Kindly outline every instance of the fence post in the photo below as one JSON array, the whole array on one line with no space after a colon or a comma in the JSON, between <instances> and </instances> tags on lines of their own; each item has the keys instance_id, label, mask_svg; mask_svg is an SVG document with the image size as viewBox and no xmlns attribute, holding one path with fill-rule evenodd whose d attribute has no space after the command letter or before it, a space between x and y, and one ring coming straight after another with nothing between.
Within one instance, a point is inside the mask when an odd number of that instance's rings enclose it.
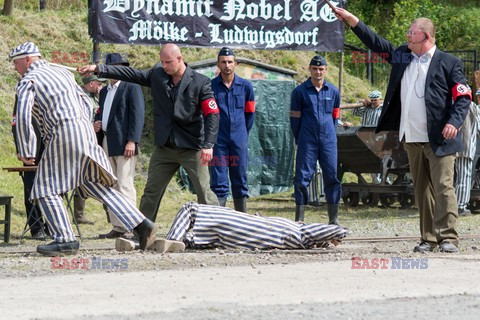
<instances>
[{"instance_id":1,"label":"fence post","mask_svg":"<svg viewBox=\"0 0 480 320\"><path fill-rule=\"evenodd\" d=\"M341 54L340 58L339 71L339 82L338 86L340 94L340 96L343 96L343 77L344 59L344 51L342 51Z\"/></svg>"},{"instance_id":2,"label":"fence post","mask_svg":"<svg viewBox=\"0 0 480 320\"><path fill-rule=\"evenodd\" d=\"M372 53L370 49L368 49L367 52L366 70L366 75L367 79L371 82L372 86L374 82L373 79L373 70L371 62L371 53Z\"/></svg>"},{"instance_id":3,"label":"fence post","mask_svg":"<svg viewBox=\"0 0 480 320\"><path fill-rule=\"evenodd\" d=\"M92 63L95 64L99 64L97 63L101 62L100 60L100 52L99 43L94 40L93 41L93 46L92 59Z\"/></svg>"},{"instance_id":4,"label":"fence post","mask_svg":"<svg viewBox=\"0 0 480 320\"><path fill-rule=\"evenodd\" d=\"M40 0L39 2L39 6L40 10L45 10L46 8L46 0Z\"/></svg>"}]
</instances>

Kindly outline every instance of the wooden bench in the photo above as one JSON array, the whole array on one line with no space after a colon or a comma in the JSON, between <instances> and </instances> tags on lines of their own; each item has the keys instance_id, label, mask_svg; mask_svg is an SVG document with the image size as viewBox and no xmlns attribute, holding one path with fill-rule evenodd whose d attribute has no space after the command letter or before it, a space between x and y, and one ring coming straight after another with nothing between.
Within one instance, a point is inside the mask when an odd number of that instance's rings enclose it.
<instances>
[{"instance_id":1,"label":"wooden bench","mask_svg":"<svg viewBox=\"0 0 480 320\"><path fill-rule=\"evenodd\" d=\"M4 230L4 241L5 243L9 243L10 237L11 217L11 201L13 197L14 196L1 196L0 194L0 205L4 205L5 207L5 218L4 220L0 220L0 224L4 224L5 225Z\"/></svg>"}]
</instances>

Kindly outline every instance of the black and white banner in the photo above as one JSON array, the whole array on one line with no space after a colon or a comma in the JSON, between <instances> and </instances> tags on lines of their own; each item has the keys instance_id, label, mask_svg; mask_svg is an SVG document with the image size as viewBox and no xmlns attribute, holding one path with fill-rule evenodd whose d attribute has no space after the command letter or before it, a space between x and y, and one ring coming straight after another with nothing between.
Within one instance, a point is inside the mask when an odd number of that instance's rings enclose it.
<instances>
[{"instance_id":1,"label":"black and white banner","mask_svg":"<svg viewBox=\"0 0 480 320\"><path fill-rule=\"evenodd\" d=\"M337 20L330 7L322 0L89 0L89 32L92 38L98 42L109 43L142 44L150 45L168 43L174 43L185 46L212 47L226 47L250 49L342 51L344 40L344 24ZM345 1L330 1L335 6L345 6Z\"/></svg>"}]
</instances>

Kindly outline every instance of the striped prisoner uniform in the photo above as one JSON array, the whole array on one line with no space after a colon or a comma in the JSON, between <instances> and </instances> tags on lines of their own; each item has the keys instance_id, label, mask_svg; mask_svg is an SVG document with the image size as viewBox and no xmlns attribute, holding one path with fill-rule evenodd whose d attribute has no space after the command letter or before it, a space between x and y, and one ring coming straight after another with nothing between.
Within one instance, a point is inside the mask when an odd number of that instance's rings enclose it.
<instances>
[{"instance_id":1,"label":"striped prisoner uniform","mask_svg":"<svg viewBox=\"0 0 480 320\"><path fill-rule=\"evenodd\" d=\"M376 127L382 110L383 105L381 105L381 106L377 108L371 107L363 107L357 108L353 110L352 114L356 116L362 116L362 126L365 127Z\"/></svg>"},{"instance_id":2,"label":"striped prisoner uniform","mask_svg":"<svg viewBox=\"0 0 480 320\"><path fill-rule=\"evenodd\" d=\"M17 85L18 102L17 107L17 132L20 157L34 157L36 153L36 139L31 122L32 117L39 123L41 135L45 148L37 170L30 198L39 200L39 205L48 222L49 228L56 242L66 242L75 240L75 236L71 227L66 209L60 195L76 188L83 197L92 197L104 203L116 214L127 229L131 230L146 218L133 205L117 192L110 188L116 180L107 157L97 141L91 121L91 108L89 99L76 83L72 74L64 69L49 66L46 61L41 60L33 62Z\"/></svg>"},{"instance_id":3,"label":"striped prisoner uniform","mask_svg":"<svg viewBox=\"0 0 480 320\"><path fill-rule=\"evenodd\" d=\"M339 240L343 239L348 231L336 225L328 225L319 223L309 224L298 223L284 218L274 217L263 217L240 212L224 207L205 205L190 202L185 204L177 214L167 236L168 240L184 241L190 248L209 248L213 247L224 248L267 249L307 249L316 246L327 246L329 241L334 239Z\"/></svg>"},{"instance_id":4,"label":"striped prisoner uniform","mask_svg":"<svg viewBox=\"0 0 480 320\"><path fill-rule=\"evenodd\" d=\"M480 113L475 103L471 102L467 116L461 128L463 147L464 147L463 151L458 153L455 162L455 191L457 199L458 210L464 210L470 201L470 194L472 183L472 178L473 162L476 152L477 136L479 128L479 124Z\"/></svg>"}]
</instances>

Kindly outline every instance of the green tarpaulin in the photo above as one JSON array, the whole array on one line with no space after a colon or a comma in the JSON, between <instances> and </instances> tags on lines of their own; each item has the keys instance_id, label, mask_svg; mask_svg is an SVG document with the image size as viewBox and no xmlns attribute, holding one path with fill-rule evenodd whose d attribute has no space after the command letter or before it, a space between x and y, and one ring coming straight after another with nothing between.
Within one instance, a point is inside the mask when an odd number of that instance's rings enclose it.
<instances>
[{"instance_id":1,"label":"green tarpaulin","mask_svg":"<svg viewBox=\"0 0 480 320\"><path fill-rule=\"evenodd\" d=\"M291 132L289 119L290 101L290 94L297 84L293 81L269 80L251 80L255 92L256 108L255 122L249 137L249 160L247 172L247 177L250 196L254 196L285 191L293 186L294 146L294 140ZM194 192L192 185L189 181L183 168L181 174L182 180L188 188Z\"/></svg>"}]
</instances>

